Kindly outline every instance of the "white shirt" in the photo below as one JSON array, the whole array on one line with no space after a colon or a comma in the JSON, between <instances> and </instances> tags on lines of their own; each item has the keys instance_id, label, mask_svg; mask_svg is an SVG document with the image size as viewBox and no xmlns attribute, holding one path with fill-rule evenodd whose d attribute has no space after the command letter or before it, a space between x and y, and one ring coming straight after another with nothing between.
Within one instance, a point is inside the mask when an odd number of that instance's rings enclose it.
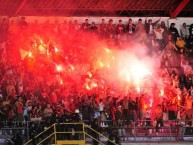
<instances>
[{"instance_id":1,"label":"white shirt","mask_svg":"<svg viewBox=\"0 0 193 145\"><path fill-rule=\"evenodd\" d=\"M132 30L132 24L129 24L129 33L132 34L133 33Z\"/></svg>"},{"instance_id":2,"label":"white shirt","mask_svg":"<svg viewBox=\"0 0 193 145\"><path fill-rule=\"evenodd\" d=\"M25 107L23 112L23 116L28 116L30 114L27 112L32 110L32 107Z\"/></svg>"},{"instance_id":3,"label":"white shirt","mask_svg":"<svg viewBox=\"0 0 193 145\"><path fill-rule=\"evenodd\" d=\"M149 34L153 34L153 25L150 25Z\"/></svg>"},{"instance_id":4,"label":"white shirt","mask_svg":"<svg viewBox=\"0 0 193 145\"><path fill-rule=\"evenodd\" d=\"M151 118L151 111L152 110L148 109L146 111L145 117L147 118Z\"/></svg>"},{"instance_id":5,"label":"white shirt","mask_svg":"<svg viewBox=\"0 0 193 145\"><path fill-rule=\"evenodd\" d=\"M99 105L99 111L103 111L104 110L104 106L103 102L100 102Z\"/></svg>"},{"instance_id":6,"label":"white shirt","mask_svg":"<svg viewBox=\"0 0 193 145\"><path fill-rule=\"evenodd\" d=\"M163 34L164 29L160 28L162 30L160 31L156 31L158 30L154 29L154 34L155 32L156 39L161 40L163 39L162 32Z\"/></svg>"},{"instance_id":7,"label":"white shirt","mask_svg":"<svg viewBox=\"0 0 193 145\"><path fill-rule=\"evenodd\" d=\"M184 36L189 36L189 30L186 28L182 27L181 30L181 34L184 38Z\"/></svg>"}]
</instances>

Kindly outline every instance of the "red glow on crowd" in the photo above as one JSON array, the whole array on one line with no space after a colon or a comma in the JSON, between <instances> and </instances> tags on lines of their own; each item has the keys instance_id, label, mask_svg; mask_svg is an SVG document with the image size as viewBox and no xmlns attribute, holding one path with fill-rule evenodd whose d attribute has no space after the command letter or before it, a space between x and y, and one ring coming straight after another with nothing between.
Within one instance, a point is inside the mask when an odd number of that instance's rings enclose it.
<instances>
[{"instance_id":1,"label":"red glow on crowd","mask_svg":"<svg viewBox=\"0 0 193 145\"><path fill-rule=\"evenodd\" d=\"M56 36L50 40L46 40L47 36L42 33L38 33L35 35L29 35L27 39L33 39L31 46L26 47L25 43L20 43L20 48L29 48L27 49L20 49L20 58L24 59L24 61L27 61L30 66L29 72L33 73L37 73L45 76L47 81L51 83L58 81L58 83L64 87L76 85L77 89L85 89L90 92L94 93L106 92L101 90L104 90L108 84L117 88L115 93L113 90L113 94L118 94L127 95L128 90L134 87L137 93L146 93L144 88L146 84L146 79L153 76L154 68L153 69L154 63L150 63L149 58L145 53L143 44L137 43L137 45L128 42L124 50L119 49L116 45L109 47L108 44L102 41L98 38L90 37L90 34L84 33L83 42L76 41L70 42L71 41L61 42L60 38ZM135 49L140 47L143 51L138 54ZM81 46L84 41L89 43L83 45L86 46ZM54 73L53 67L55 67L57 73L55 74ZM68 35L74 35L72 32ZM102 93L101 96L105 95L107 94ZM33 57L33 61L29 59ZM120 83L113 83L117 81ZM63 38L67 39L67 36ZM53 79L54 75L55 75L55 79ZM28 54L28 57L25 55ZM154 85L152 81L152 85Z\"/></svg>"},{"instance_id":2,"label":"red glow on crowd","mask_svg":"<svg viewBox=\"0 0 193 145\"><path fill-rule=\"evenodd\" d=\"M162 100L164 95L167 94L164 90L167 85L167 79L161 82L162 78L160 74L160 58L158 54L152 55L147 54L148 49L145 43L147 39L145 39L138 33L131 38L123 35L116 43L116 38L103 39L99 36L84 30L77 31L73 29L66 30L64 24L60 26L54 25L56 28L61 27L64 31L54 31L49 24L45 24L46 28L46 32L33 26L27 27L25 30L21 29L21 33L13 34L9 35L14 39L10 39L13 41L10 47L10 52L7 52L10 57L7 63L14 66L24 66L26 76L33 77L34 84L45 84L49 86L53 84L59 84L63 96L74 96L79 93L86 95L97 94L100 98L104 98L109 95L121 98L130 94L134 97L144 94L147 98L148 106L153 106L155 100ZM120 39L125 39L124 42Z\"/></svg>"}]
</instances>

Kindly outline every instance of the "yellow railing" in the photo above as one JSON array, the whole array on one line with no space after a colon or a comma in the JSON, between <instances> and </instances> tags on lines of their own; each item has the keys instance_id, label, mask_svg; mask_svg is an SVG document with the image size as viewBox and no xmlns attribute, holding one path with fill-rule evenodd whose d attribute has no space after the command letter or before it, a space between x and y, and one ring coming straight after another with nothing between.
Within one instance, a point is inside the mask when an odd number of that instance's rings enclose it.
<instances>
[{"instance_id":1,"label":"yellow railing","mask_svg":"<svg viewBox=\"0 0 193 145\"><path fill-rule=\"evenodd\" d=\"M47 137L43 139L38 143L36 144L39 145L43 142L49 138L56 133L53 133ZM56 140L55 138L55 142L56 144Z\"/></svg>"},{"instance_id":2,"label":"yellow railing","mask_svg":"<svg viewBox=\"0 0 193 145\"><path fill-rule=\"evenodd\" d=\"M55 125L54 123L52 126L51 124L51 126L47 128L43 131L34 137L34 139L38 138L38 137L47 131ZM28 144L32 143L33 139L31 139L24 144L24 145L28 145Z\"/></svg>"},{"instance_id":3,"label":"yellow railing","mask_svg":"<svg viewBox=\"0 0 193 145\"><path fill-rule=\"evenodd\" d=\"M52 125L48 128L43 131L37 135L32 139L31 139L23 145L29 145L34 144L35 141L35 144L39 145L45 141L49 139L52 139L51 137L53 137L53 143L53 144L57 144L57 141L61 141L62 140L57 140L57 134L83 134L83 139L81 140L74 140L76 142L79 141L84 142L85 145L86 143L86 136L87 136L94 140L98 142L99 144L104 145L104 143L103 143L96 138L95 138L87 133L86 133L85 129L89 129L94 132L106 139L108 141L114 144L115 145L117 144L115 143L110 140L105 136L93 129L89 126L83 123L64 123L56 124L56 123ZM81 131L57 131L57 127L59 127L56 125L82 125L81 128L82 128ZM45 137L43 136L42 138L41 135L47 134L45 133L49 131L50 130L51 130L47 136ZM69 141L73 141L73 140L69 140ZM66 139L65 141L67 141Z\"/></svg>"},{"instance_id":4,"label":"yellow railing","mask_svg":"<svg viewBox=\"0 0 193 145\"><path fill-rule=\"evenodd\" d=\"M87 125L85 125L85 126L96 133L100 136L101 136L106 139L106 140L111 142L112 144L117 145L116 143L112 141L108 138L102 134L98 132L89 126ZM94 139L93 137L92 137L86 133L86 135ZM103 143L102 142L102 144L103 144Z\"/></svg>"}]
</instances>

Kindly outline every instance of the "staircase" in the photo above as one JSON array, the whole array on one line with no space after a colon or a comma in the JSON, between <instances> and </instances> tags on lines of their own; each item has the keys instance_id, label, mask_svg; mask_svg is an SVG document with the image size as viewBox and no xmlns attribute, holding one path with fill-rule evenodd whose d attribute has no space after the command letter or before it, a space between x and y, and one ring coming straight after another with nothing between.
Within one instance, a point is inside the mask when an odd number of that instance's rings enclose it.
<instances>
[{"instance_id":1,"label":"staircase","mask_svg":"<svg viewBox=\"0 0 193 145\"><path fill-rule=\"evenodd\" d=\"M85 141L80 141L72 140L74 141L67 140L69 141L65 141L59 140L61 141L56 141L56 144L51 144L54 145L89 145L91 144L86 144Z\"/></svg>"},{"instance_id":2,"label":"staircase","mask_svg":"<svg viewBox=\"0 0 193 145\"><path fill-rule=\"evenodd\" d=\"M93 140L97 141L100 145L105 145L107 141L108 141L116 145L115 143L108 139L109 138L101 134L84 123L62 123L58 124L56 123L54 124L37 135L32 139L31 139L24 144L25 145L67 145L91 145ZM100 140L102 137L103 139L101 142L99 139L95 138L89 133L94 132L99 136Z\"/></svg>"}]
</instances>

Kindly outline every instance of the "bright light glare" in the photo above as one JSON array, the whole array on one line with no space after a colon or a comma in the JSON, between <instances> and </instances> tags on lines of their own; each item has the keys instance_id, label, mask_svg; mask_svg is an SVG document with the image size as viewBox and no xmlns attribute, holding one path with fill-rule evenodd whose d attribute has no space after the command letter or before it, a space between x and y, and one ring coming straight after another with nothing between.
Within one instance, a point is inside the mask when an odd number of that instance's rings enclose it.
<instances>
[{"instance_id":1,"label":"bright light glare","mask_svg":"<svg viewBox=\"0 0 193 145\"><path fill-rule=\"evenodd\" d=\"M150 72L146 66L140 63L137 64L132 66L131 67L130 71L132 76L140 79L150 74Z\"/></svg>"},{"instance_id":2,"label":"bright light glare","mask_svg":"<svg viewBox=\"0 0 193 145\"><path fill-rule=\"evenodd\" d=\"M140 88L139 85L136 89L139 94L140 92Z\"/></svg>"},{"instance_id":3,"label":"bright light glare","mask_svg":"<svg viewBox=\"0 0 193 145\"><path fill-rule=\"evenodd\" d=\"M88 76L91 78L92 77L92 73L91 72L87 72Z\"/></svg>"},{"instance_id":4,"label":"bright light glare","mask_svg":"<svg viewBox=\"0 0 193 145\"><path fill-rule=\"evenodd\" d=\"M164 96L164 90L163 89L161 90L160 91L161 96Z\"/></svg>"},{"instance_id":5,"label":"bright light glare","mask_svg":"<svg viewBox=\"0 0 193 145\"><path fill-rule=\"evenodd\" d=\"M105 51L108 53L112 52L111 51L110 49L106 48L105 47Z\"/></svg>"},{"instance_id":6,"label":"bright light glare","mask_svg":"<svg viewBox=\"0 0 193 145\"><path fill-rule=\"evenodd\" d=\"M92 83L91 85L93 89L94 88L98 86L96 83Z\"/></svg>"},{"instance_id":7,"label":"bright light glare","mask_svg":"<svg viewBox=\"0 0 193 145\"><path fill-rule=\"evenodd\" d=\"M75 66L70 65L72 66L70 66L72 70L76 69L73 67Z\"/></svg>"},{"instance_id":8,"label":"bright light glare","mask_svg":"<svg viewBox=\"0 0 193 145\"><path fill-rule=\"evenodd\" d=\"M89 90L91 89L87 83L86 85L86 89Z\"/></svg>"},{"instance_id":9,"label":"bright light glare","mask_svg":"<svg viewBox=\"0 0 193 145\"><path fill-rule=\"evenodd\" d=\"M100 67L104 67L104 65L101 61L99 64L100 64Z\"/></svg>"},{"instance_id":10,"label":"bright light glare","mask_svg":"<svg viewBox=\"0 0 193 145\"><path fill-rule=\"evenodd\" d=\"M28 56L31 57L32 57L32 52L29 52Z\"/></svg>"},{"instance_id":11,"label":"bright light glare","mask_svg":"<svg viewBox=\"0 0 193 145\"><path fill-rule=\"evenodd\" d=\"M63 81L61 79L60 82L61 86L63 83Z\"/></svg>"},{"instance_id":12,"label":"bright light glare","mask_svg":"<svg viewBox=\"0 0 193 145\"><path fill-rule=\"evenodd\" d=\"M58 52L58 48L56 46L55 48L55 52Z\"/></svg>"},{"instance_id":13,"label":"bright light glare","mask_svg":"<svg viewBox=\"0 0 193 145\"><path fill-rule=\"evenodd\" d=\"M131 82L131 81L135 83L136 84L140 84L141 80L145 78L147 76L152 74L151 72L145 64L138 62L134 62L136 63L128 64L124 69L123 67L121 71L120 72L121 77L123 77L127 82Z\"/></svg>"},{"instance_id":14,"label":"bright light glare","mask_svg":"<svg viewBox=\"0 0 193 145\"><path fill-rule=\"evenodd\" d=\"M181 99L179 94L178 96L178 100L180 100Z\"/></svg>"},{"instance_id":15,"label":"bright light glare","mask_svg":"<svg viewBox=\"0 0 193 145\"><path fill-rule=\"evenodd\" d=\"M151 98L150 103L150 107L152 107L153 101Z\"/></svg>"},{"instance_id":16,"label":"bright light glare","mask_svg":"<svg viewBox=\"0 0 193 145\"><path fill-rule=\"evenodd\" d=\"M62 71L62 66L58 65L57 64L56 69L59 73L60 72Z\"/></svg>"}]
</instances>

